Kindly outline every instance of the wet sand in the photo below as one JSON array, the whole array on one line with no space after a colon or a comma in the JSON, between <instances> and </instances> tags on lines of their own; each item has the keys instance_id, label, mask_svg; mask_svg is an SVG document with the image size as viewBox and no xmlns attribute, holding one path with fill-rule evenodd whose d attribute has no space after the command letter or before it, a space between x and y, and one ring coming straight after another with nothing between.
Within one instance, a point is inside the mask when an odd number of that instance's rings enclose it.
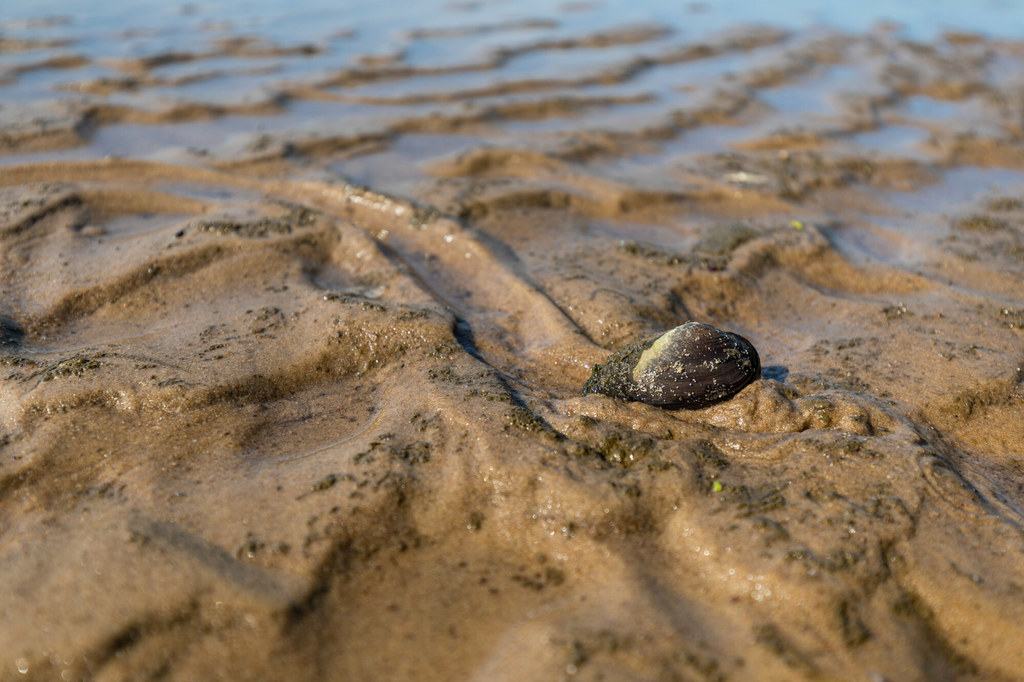
<instances>
[{"instance_id":1,"label":"wet sand","mask_svg":"<svg viewBox=\"0 0 1024 682\"><path fill-rule=\"evenodd\" d=\"M881 23L866 31L742 24L700 33L669 22L621 22L599 4L572 3L520 16L501 5L449 5L380 35L350 16L320 22L315 36L285 40L183 8L174 29L107 34L70 17L6 23L0 47L0 679L63 680L552 680L1016 680L1024 666L1024 40L955 31L918 39L904 27ZM693 319L741 333L758 347L764 375L731 400L703 409L672 411L580 392L592 366L620 346ZM691 6L693 21L715 8Z\"/></svg>"}]
</instances>

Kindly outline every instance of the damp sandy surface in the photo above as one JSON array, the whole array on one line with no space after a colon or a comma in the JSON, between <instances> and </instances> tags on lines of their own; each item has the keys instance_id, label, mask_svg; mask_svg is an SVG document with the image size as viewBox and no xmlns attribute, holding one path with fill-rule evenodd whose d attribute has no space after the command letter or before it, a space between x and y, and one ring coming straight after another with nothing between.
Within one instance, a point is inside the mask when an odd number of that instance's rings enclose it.
<instances>
[{"instance_id":1,"label":"damp sandy surface","mask_svg":"<svg viewBox=\"0 0 1024 682\"><path fill-rule=\"evenodd\" d=\"M1016 680L1024 668L1024 14L1015 3L826 10L797 3L744 13L737 3L609 2L408 3L408 10L266 6L258 12L199 3L124 13L118 2L85 17L54 1L4 17L0 44L0 680L167 680ZM759 349L764 375L731 400L700 410L671 411L580 392L592 366L623 345L693 319L745 335Z\"/></svg>"}]
</instances>

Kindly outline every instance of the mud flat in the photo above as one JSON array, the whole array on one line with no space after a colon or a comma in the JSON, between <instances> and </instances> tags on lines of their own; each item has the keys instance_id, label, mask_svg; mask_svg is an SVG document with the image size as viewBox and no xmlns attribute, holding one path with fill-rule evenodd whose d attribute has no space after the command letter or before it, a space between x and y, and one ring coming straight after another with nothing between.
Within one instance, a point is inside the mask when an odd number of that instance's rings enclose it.
<instances>
[{"instance_id":1,"label":"mud flat","mask_svg":"<svg viewBox=\"0 0 1024 682\"><path fill-rule=\"evenodd\" d=\"M847 31L822 25L731 22L712 5L653 20L610 5L579 3L522 10L491 4L438 5L402 19L306 16L253 26L186 5L155 24L114 30L75 17L9 21L0 33L0 659L0 679L467 680L1014 680L1024 664L1024 42L997 33L935 32L926 36L890 22ZM708 322L752 340L764 372L733 399L698 410L668 410L580 392L590 370L615 348L690 320Z\"/></svg>"}]
</instances>

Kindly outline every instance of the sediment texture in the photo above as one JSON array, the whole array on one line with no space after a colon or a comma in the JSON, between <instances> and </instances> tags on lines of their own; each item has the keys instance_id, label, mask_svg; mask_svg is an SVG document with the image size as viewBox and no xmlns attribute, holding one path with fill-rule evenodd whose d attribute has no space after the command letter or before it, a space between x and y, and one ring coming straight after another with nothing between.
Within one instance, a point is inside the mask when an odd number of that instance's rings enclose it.
<instances>
[{"instance_id":1,"label":"sediment texture","mask_svg":"<svg viewBox=\"0 0 1024 682\"><path fill-rule=\"evenodd\" d=\"M382 53L345 47L359 35L330 25L331 39L283 44L213 27L175 50L119 51L125 42L84 40L73 23L9 28L0 42L1 92L19 93L0 115L0 501L0 679L460 680L1016 679L1024 668L1024 444L1024 44L956 33L916 43L885 27L864 35L758 27L695 36L667 23L587 29L585 5L543 15L482 23L456 7L447 26L411 29ZM739 332L759 349L764 375L727 402L681 413L579 392L593 365L617 347L693 319Z\"/></svg>"}]
</instances>

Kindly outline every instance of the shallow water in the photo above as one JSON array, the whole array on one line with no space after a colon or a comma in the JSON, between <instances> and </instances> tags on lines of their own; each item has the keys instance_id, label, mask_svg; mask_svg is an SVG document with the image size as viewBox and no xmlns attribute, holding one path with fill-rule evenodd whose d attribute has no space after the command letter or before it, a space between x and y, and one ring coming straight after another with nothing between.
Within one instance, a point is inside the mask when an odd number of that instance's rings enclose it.
<instances>
[{"instance_id":1,"label":"shallow water","mask_svg":"<svg viewBox=\"0 0 1024 682\"><path fill-rule=\"evenodd\" d=\"M0 24L0 561L0 679L1008 679L1024 668L1020 633L1024 507L1024 95L1024 8L1017 3L693 4L611 1L592 3L489 2L382 4L107 4L84 13L60 1L5 8ZM672 411L579 392L593 367L618 347L693 319L741 332L759 348L764 374L732 399L704 409Z\"/></svg>"}]
</instances>

